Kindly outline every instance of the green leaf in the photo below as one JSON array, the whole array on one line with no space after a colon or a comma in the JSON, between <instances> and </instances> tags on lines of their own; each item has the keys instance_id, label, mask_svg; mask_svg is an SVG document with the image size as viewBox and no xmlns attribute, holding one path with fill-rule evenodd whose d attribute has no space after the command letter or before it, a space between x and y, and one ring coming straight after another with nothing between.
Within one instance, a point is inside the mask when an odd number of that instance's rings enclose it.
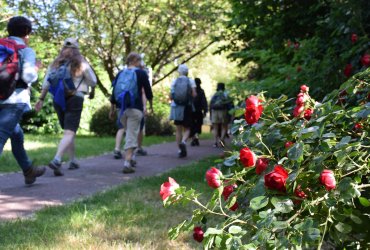
<instances>
[{"instance_id":1,"label":"green leaf","mask_svg":"<svg viewBox=\"0 0 370 250\"><path fill-rule=\"evenodd\" d=\"M230 234L240 234L238 233L242 232L242 228L239 226L231 226L228 231L229 231Z\"/></svg>"},{"instance_id":2,"label":"green leaf","mask_svg":"<svg viewBox=\"0 0 370 250\"><path fill-rule=\"evenodd\" d=\"M335 146L337 149L341 148L347 145L349 145L347 144L351 141L351 137L350 136L347 136L343 137L339 143Z\"/></svg>"},{"instance_id":3,"label":"green leaf","mask_svg":"<svg viewBox=\"0 0 370 250\"><path fill-rule=\"evenodd\" d=\"M175 227L170 229L168 233L170 239L173 240L177 238L180 232L184 230L184 227L187 221L188 220L184 220L184 221Z\"/></svg>"},{"instance_id":4,"label":"green leaf","mask_svg":"<svg viewBox=\"0 0 370 250\"><path fill-rule=\"evenodd\" d=\"M300 143L296 143L290 148L289 149L287 153L288 153L288 158L294 160L302 160L303 158L303 147L304 145L301 141Z\"/></svg>"},{"instance_id":5,"label":"green leaf","mask_svg":"<svg viewBox=\"0 0 370 250\"><path fill-rule=\"evenodd\" d=\"M289 225L286 221L275 221L274 223L273 221L273 226L274 230L279 230L287 228Z\"/></svg>"},{"instance_id":6,"label":"green leaf","mask_svg":"<svg viewBox=\"0 0 370 250\"><path fill-rule=\"evenodd\" d=\"M269 201L268 197L264 196L260 196L253 198L250 202L250 206L253 210L257 210L262 208L268 205L268 201Z\"/></svg>"},{"instance_id":7,"label":"green leaf","mask_svg":"<svg viewBox=\"0 0 370 250\"><path fill-rule=\"evenodd\" d=\"M271 202L275 208L275 210L276 212L287 213L291 212L294 209L294 205L291 199L285 198L281 198L273 197L271 200Z\"/></svg>"},{"instance_id":8,"label":"green leaf","mask_svg":"<svg viewBox=\"0 0 370 250\"><path fill-rule=\"evenodd\" d=\"M238 117L244 115L245 111L243 108L238 108L240 109L235 109L234 114L235 117Z\"/></svg>"},{"instance_id":9,"label":"green leaf","mask_svg":"<svg viewBox=\"0 0 370 250\"><path fill-rule=\"evenodd\" d=\"M342 223L343 222L339 222L335 227L338 231L344 234L347 234L352 231L352 227L350 225Z\"/></svg>"},{"instance_id":10,"label":"green leaf","mask_svg":"<svg viewBox=\"0 0 370 250\"><path fill-rule=\"evenodd\" d=\"M306 241L315 241L319 239L320 239L320 230L316 228L309 228L304 234L304 239L305 237Z\"/></svg>"},{"instance_id":11,"label":"green leaf","mask_svg":"<svg viewBox=\"0 0 370 250\"><path fill-rule=\"evenodd\" d=\"M362 206L367 207L369 207L370 206L370 202L367 198L361 197L359 197L359 202L360 202Z\"/></svg>"},{"instance_id":12,"label":"green leaf","mask_svg":"<svg viewBox=\"0 0 370 250\"><path fill-rule=\"evenodd\" d=\"M204 237L206 237L210 235L218 235L223 233L223 230L214 228L208 228L206 232L204 233Z\"/></svg>"},{"instance_id":13,"label":"green leaf","mask_svg":"<svg viewBox=\"0 0 370 250\"><path fill-rule=\"evenodd\" d=\"M359 219L359 217L352 214L350 216L351 220L357 224L362 224L362 221L360 217Z\"/></svg>"}]
</instances>

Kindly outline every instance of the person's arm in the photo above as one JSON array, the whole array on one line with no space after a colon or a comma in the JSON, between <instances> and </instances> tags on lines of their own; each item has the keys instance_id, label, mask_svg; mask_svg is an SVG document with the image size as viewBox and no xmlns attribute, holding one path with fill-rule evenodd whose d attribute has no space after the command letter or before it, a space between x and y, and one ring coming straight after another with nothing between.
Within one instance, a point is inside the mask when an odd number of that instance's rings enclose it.
<instances>
[{"instance_id":1,"label":"person's arm","mask_svg":"<svg viewBox=\"0 0 370 250\"><path fill-rule=\"evenodd\" d=\"M21 75L22 80L30 86L33 82L36 82L38 78L38 73L37 75L39 65L38 64L36 60L36 55L32 48L27 47L27 48L22 49L22 59L21 57L22 63L22 77Z\"/></svg>"},{"instance_id":2,"label":"person's arm","mask_svg":"<svg viewBox=\"0 0 370 250\"><path fill-rule=\"evenodd\" d=\"M35 105L35 111L38 112L40 111L43 106L44 101L49 89L50 85L49 80L48 82L48 78L50 67L49 65L49 67L43 81L42 90L38 100Z\"/></svg>"},{"instance_id":3,"label":"person's arm","mask_svg":"<svg viewBox=\"0 0 370 250\"><path fill-rule=\"evenodd\" d=\"M94 72L94 71L88 63L89 62L83 61L81 66L82 68L84 80L88 86L95 87L97 83L97 78Z\"/></svg>"},{"instance_id":4,"label":"person's arm","mask_svg":"<svg viewBox=\"0 0 370 250\"><path fill-rule=\"evenodd\" d=\"M202 91L202 101L203 117L207 116L206 115L208 110L208 105L206 97L204 91Z\"/></svg>"},{"instance_id":5,"label":"person's arm","mask_svg":"<svg viewBox=\"0 0 370 250\"><path fill-rule=\"evenodd\" d=\"M145 102L148 101L149 103L150 112L153 112L153 107L152 102L153 96L152 89L150 85L149 78L145 71L141 70L139 72L140 78L142 85L143 89L144 89L143 93L143 97L145 94L146 99ZM144 103L144 98L143 100L143 105Z\"/></svg>"}]
</instances>

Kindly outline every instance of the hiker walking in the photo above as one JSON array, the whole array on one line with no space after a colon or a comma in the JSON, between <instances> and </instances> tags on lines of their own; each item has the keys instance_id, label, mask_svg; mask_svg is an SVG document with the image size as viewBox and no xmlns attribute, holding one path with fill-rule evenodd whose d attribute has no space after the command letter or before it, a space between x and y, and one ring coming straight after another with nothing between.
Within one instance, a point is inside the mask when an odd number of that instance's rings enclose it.
<instances>
[{"instance_id":1,"label":"hiker walking","mask_svg":"<svg viewBox=\"0 0 370 250\"><path fill-rule=\"evenodd\" d=\"M19 124L23 114L31 109L30 100L30 87L38 78L37 72L40 65L36 61L36 56L34 50L27 46L29 41L29 36L32 30L32 23L26 18L21 16L11 17L7 25L7 30L10 37L0 39L0 155L2 154L5 143L10 138L11 142L12 152L23 172L26 184L31 184L35 182L36 178L44 174L46 168L33 166L24 148L24 136L23 131Z\"/></svg>"},{"instance_id":2,"label":"hiker walking","mask_svg":"<svg viewBox=\"0 0 370 250\"><path fill-rule=\"evenodd\" d=\"M210 111L214 137L215 140L214 147L224 146L226 136L227 136L228 125L231 119L230 115L228 113L232 106L232 102L230 98L225 90L225 83L218 83L216 93L212 96L210 104Z\"/></svg>"},{"instance_id":3,"label":"hiker walking","mask_svg":"<svg viewBox=\"0 0 370 250\"><path fill-rule=\"evenodd\" d=\"M63 137L60 142L56 153L53 159L48 165L54 172L55 177L64 175L61 170L62 158L65 153L69 154L69 170L79 169L79 165L76 161L75 156L75 139L76 133L79 127L82 110L83 108L84 96L89 93L89 87L94 87L98 81L92 68L80 52L77 40L73 38L67 38L64 42L63 46L58 56L49 67L42 86L42 92L35 106L37 112L41 110L46 95L48 91L53 95L53 104L61 126L64 131Z\"/></svg>"},{"instance_id":4,"label":"hiker walking","mask_svg":"<svg viewBox=\"0 0 370 250\"><path fill-rule=\"evenodd\" d=\"M128 67L118 73L115 80L113 82L113 87L112 98L119 108L119 120L123 126L126 132L124 149L125 151L125 158L123 170L123 173L131 173L135 172L136 162L134 151L138 146L138 137L143 116L147 113L146 103L146 99L150 102L150 109L152 112L152 102L153 96L148 75L144 70L139 68L142 60L141 56L137 53L131 52L126 59L127 66ZM114 114L116 105L111 105L111 109L110 113Z\"/></svg>"},{"instance_id":5,"label":"hiker walking","mask_svg":"<svg viewBox=\"0 0 370 250\"><path fill-rule=\"evenodd\" d=\"M193 120L191 128L190 138L192 138L191 146L198 146L200 145L199 140L199 135L201 134L202 130L203 120L206 116L208 109L208 105L206 97L204 91L201 87L201 81L199 78L195 78L196 88L196 92L197 94L193 102L194 105Z\"/></svg>"},{"instance_id":6,"label":"hiker walking","mask_svg":"<svg viewBox=\"0 0 370 250\"><path fill-rule=\"evenodd\" d=\"M174 124L176 125L176 140L178 144L179 149L178 153L179 159L187 156L186 142L190 135L190 128L192 124L193 103L193 99L196 95L196 86L194 81L188 77L188 68L184 63L178 66L179 77L174 80L171 86L170 99L172 100L171 105L170 116L170 120L174 120Z\"/></svg>"}]
</instances>

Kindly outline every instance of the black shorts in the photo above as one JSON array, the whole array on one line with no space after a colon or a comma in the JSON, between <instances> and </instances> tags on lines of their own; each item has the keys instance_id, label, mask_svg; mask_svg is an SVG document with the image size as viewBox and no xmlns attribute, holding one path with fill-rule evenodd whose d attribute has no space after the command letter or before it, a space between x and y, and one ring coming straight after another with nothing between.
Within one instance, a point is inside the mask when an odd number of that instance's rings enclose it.
<instances>
[{"instance_id":1,"label":"black shorts","mask_svg":"<svg viewBox=\"0 0 370 250\"><path fill-rule=\"evenodd\" d=\"M74 95L75 96L69 97L66 101L66 109L64 112L62 109L59 105L54 102L54 107L56 111L60 125L61 126L63 130L70 130L76 132L78 131L82 111L84 98L83 97Z\"/></svg>"},{"instance_id":2,"label":"black shorts","mask_svg":"<svg viewBox=\"0 0 370 250\"><path fill-rule=\"evenodd\" d=\"M180 120L175 120L174 123L176 125L181 125L187 128L190 128L192 126L193 120L192 122L192 117L193 111L192 106L185 106L184 112L184 116L183 120L179 121Z\"/></svg>"}]
</instances>

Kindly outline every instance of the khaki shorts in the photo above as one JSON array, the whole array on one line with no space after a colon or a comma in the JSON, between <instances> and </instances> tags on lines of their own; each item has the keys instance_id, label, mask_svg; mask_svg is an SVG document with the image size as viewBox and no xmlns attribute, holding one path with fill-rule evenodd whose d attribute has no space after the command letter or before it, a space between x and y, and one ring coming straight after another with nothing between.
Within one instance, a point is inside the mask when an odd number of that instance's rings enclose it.
<instances>
[{"instance_id":1,"label":"khaki shorts","mask_svg":"<svg viewBox=\"0 0 370 250\"><path fill-rule=\"evenodd\" d=\"M211 122L214 124L221 124L228 123L227 110L212 110L211 115Z\"/></svg>"},{"instance_id":2,"label":"khaki shorts","mask_svg":"<svg viewBox=\"0 0 370 250\"><path fill-rule=\"evenodd\" d=\"M123 124L126 133L124 150L130 149L131 148L135 149L138 145L138 140L137 142L138 135L140 131L140 124L142 120L143 116L143 112L138 109L126 109L123 114L121 118L121 123Z\"/></svg>"}]
</instances>

